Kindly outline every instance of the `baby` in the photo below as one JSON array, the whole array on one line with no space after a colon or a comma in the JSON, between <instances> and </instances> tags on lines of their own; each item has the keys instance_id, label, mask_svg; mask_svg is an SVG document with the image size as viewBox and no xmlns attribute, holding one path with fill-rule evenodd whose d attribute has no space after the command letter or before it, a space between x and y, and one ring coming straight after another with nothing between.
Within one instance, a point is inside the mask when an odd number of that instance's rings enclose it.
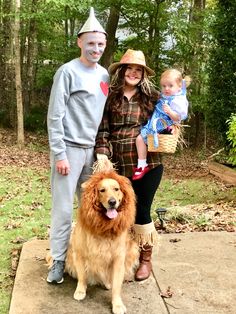
<instances>
[{"instance_id":1,"label":"baby","mask_svg":"<svg viewBox=\"0 0 236 314\"><path fill-rule=\"evenodd\" d=\"M186 97L186 85L181 73L175 69L168 69L163 72L160 79L161 91L161 97L157 102L155 106L154 111L151 117L146 124L142 127L141 132L136 139L136 144L138 156L138 163L137 168L134 169L134 173L131 180L137 180L142 178L150 169L147 163L147 135L151 133L154 137L154 146L158 148L158 138L157 134L162 133L171 133L171 129L170 126L176 123L179 123L183 120L187 118L188 110L188 101Z\"/></svg>"}]
</instances>

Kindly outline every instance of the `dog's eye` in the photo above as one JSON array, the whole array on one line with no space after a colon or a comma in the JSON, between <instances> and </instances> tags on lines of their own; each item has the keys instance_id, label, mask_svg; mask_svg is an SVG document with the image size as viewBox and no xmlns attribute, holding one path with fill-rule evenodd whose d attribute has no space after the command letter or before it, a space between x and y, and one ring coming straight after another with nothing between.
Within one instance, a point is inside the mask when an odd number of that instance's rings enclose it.
<instances>
[{"instance_id":1,"label":"dog's eye","mask_svg":"<svg viewBox=\"0 0 236 314\"><path fill-rule=\"evenodd\" d=\"M99 190L99 192L104 193L105 192L105 188L103 188Z\"/></svg>"},{"instance_id":2,"label":"dog's eye","mask_svg":"<svg viewBox=\"0 0 236 314\"><path fill-rule=\"evenodd\" d=\"M115 191L119 191L119 188L115 188Z\"/></svg>"}]
</instances>

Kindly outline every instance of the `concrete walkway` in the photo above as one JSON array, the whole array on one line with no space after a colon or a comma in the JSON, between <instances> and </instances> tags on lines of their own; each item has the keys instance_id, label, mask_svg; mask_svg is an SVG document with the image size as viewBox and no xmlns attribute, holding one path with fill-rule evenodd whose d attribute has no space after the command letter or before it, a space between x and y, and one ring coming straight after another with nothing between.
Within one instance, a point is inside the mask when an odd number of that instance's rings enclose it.
<instances>
[{"instance_id":1,"label":"concrete walkway","mask_svg":"<svg viewBox=\"0 0 236 314\"><path fill-rule=\"evenodd\" d=\"M154 252L153 261L153 274L148 280L141 282L124 283L122 291L123 298L128 314L164 314L168 313L189 314L236 314L236 233L218 232L206 232L204 233L169 234L162 234L160 244ZM24 244L21 255L14 286L9 314L107 314L111 313L110 292L100 287L89 287L85 301L79 302L73 299L73 295L76 285L76 281L66 275L63 285L50 285L46 283L47 269L44 259L48 248L48 241L34 240ZM174 294L169 298L161 298L160 291L164 293L169 289Z\"/></svg>"}]
</instances>

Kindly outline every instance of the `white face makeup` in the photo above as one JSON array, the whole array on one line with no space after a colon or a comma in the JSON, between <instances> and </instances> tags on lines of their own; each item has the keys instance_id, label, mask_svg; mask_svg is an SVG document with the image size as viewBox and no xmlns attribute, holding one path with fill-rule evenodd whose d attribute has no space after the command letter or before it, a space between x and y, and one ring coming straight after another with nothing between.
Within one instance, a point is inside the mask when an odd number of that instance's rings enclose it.
<instances>
[{"instance_id":1,"label":"white face makeup","mask_svg":"<svg viewBox=\"0 0 236 314\"><path fill-rule=\"evenodd\" d=\"M78 39L78 45L81 49L81 61L89 66L94 65L98 62L102 55L105 49L106 45L106 38L105 34L98 32L89 32L87 33L83 33Z\"/></svg>"}]
</instances>

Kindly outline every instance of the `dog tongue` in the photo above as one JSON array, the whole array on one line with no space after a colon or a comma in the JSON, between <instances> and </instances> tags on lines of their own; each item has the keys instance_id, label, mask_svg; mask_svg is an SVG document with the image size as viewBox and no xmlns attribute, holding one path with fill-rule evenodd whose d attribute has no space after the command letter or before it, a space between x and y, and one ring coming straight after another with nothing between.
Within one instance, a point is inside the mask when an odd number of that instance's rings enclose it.
<instances>
[{"instance_id":1,"label":"dog tongue","mask_svg":"<svg viewBox=\"0 0 236 314\"><path fill-rule=\"evenodd\" d=\"M107 209L106 215L108 218L113 219L117 217L118 213L116 210L117 209L109 209L108 211Z\"/></svg>"}]
</instances>

